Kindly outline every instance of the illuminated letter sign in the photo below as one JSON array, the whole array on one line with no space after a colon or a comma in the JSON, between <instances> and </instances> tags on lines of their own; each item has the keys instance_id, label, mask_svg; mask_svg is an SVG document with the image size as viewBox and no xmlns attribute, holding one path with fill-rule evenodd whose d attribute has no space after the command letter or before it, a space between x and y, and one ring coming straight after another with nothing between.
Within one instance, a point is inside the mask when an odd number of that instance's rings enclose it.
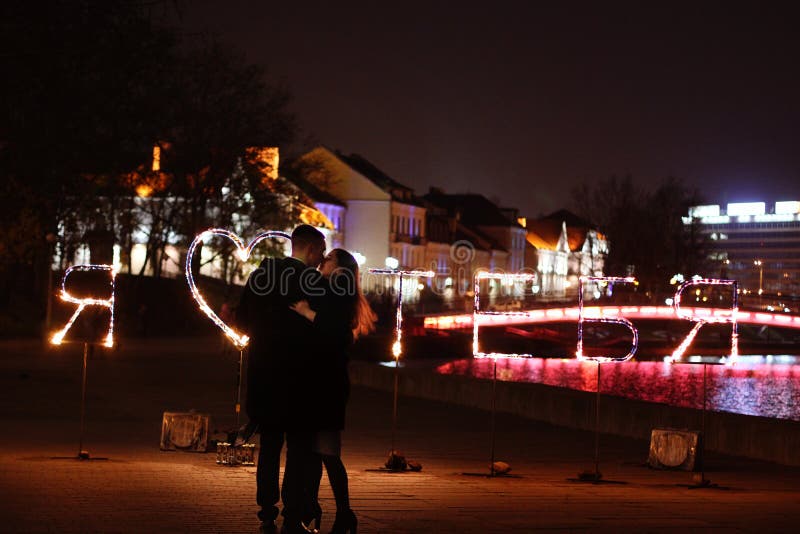
<instances>
[{"instance_id":1,"label":"illuminated letter sign","mask_svg":"<svg viewBox=\"0 0 800 534\"><path fill-rule=\"evenodd\" d=\"M104 338L103 343L106 347L113 347L114 305L114 285L116 273L114 269L111 265L77 265L67 269L62 279L60 298L64 301L79 305L78 307L62 330L54 334L51 339L51 343L56 344L61 344L65 336L85 308L91 306L97 306L108 308L110 312L110 319L107 333ZM107 271L110 275L110 297L106 299L94 298L78 298L71 295L66 288L66 282L68 278L73 271Z\"/></svg>"},{"instance_id":2,"label":"illuminated letter sign","mask_svg":"<svg viewBox=\"0 0 800 534\"><path fill-rule=\"evenodd\" d=\"M395 340L392 346L392 353L396 361L402 354L402 322L403 318L402 313L403 285L404 277L413 278L432 278L436 275L433 271L410 270L382 269L373 268L368 270L370 274L393 276L398 276L398 287L396 304L395 323Z\"/></svg>"},{"instance_id":3,"label":"illuminated letter sign","mask_svg":"<svg viewBox=\"0 0 800 534\"><path fill-rule=\"evenodd\" d=\"M578 336L576 356L580 360L589 360L601 362L620 361L626 361L633 357L638 347L638 331L630 321L621 317L608 317L602 316L590 317L586 318L584 314L583 297L583 286L585 281L593 281L601 284L606 283L634 283L636 278L630 277L581 277L579 283L579 309ZM595 322L615 324L620 324L626 326L632 333L631 349L624 357L604 356L585 356L583 353L583 324L586 322Z\"/></svg>"},{"instance_id":4,"label":"illuminated letter sign","mask_svg":"<svg viewBox=\"0 0 800 534\"><path fill-rule=\"evenodd\" d=\"M678 287L673 299L675 312L678 317L696 322L693 328L682 342L671 355L664 360L671 363L680 360L702 326L708 323L732 323L731 340L731 358L729 363L734 363L738 356L738 335L737 324L738 302L738 283L734 280L708 279L698 279L685 282ZM685 312L681 307L681 295L687 287L701 285L719 286L723 285L730 286L732 290L732 305L729 311L721 311L713 312L709 309L703 308L695 308L693 312Z\"/></svg>"},{"instance_id":5,"label":"illuminated letter sign","mask_svg":"<svg viewBox=\"0 0 800 534\"><path fill-rule=\"evenodd\" d=\"M494 359L501 358L532 358L533 354L503 353L494 351L486 352L481 350L479 336L479 327L481 323L491 324L497 320L516 318L525 320L530 317L530 311L482 311L480 301L480 280L499 280L505 282L533 282L536 278L536 273L522 273L511 274L482 271L477 271L474 276L474 297L472 323L473 327L473 358L490 358Z\"/></svg>"},{"instance_id":6,"label":"illuminated letter sign","mask_svg":"<svg viewBox=\"0 0 800 534\"><path fill-rule=\"evenodd\" d=\"M219 327L238 349L244 348L249 343L249 337L234 330L223 321L208 305L196 286L192 273L192 263L195 250L203 240L214 235L228 238L236 245L238 258L242 261L247 261L254 247L263 240L267 238L278 238L291 239L287 233L278 231L269 231L258 234L246 247L241 237L227 230L213 228L200 233L193 241L188 249L185 266L185 271L188 284L193 297L203 312Z\"/></svg>"}]
</instances>

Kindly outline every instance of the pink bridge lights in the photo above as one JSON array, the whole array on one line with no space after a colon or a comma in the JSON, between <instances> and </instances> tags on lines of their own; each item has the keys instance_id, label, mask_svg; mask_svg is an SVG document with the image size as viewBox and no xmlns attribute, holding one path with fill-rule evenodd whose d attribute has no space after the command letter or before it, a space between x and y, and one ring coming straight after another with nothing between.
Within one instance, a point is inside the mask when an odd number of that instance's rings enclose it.
<instances>
[{"instance_id":1,"label":"pink bridge lights","mask_svg":"<svg viewBox=\"0 0 800 534\"><path fill-rule=\"evenodd\" d=\"M489 315L481 317L480 324L486 326L573 321L578 322L580 309L576 306L533 310L506 315ZM585 306L584 313L599 317L638 319L679 319L684 317L677 315L673 307L667 306ZM747 324L759 324L800 329L800 316L785 314L754 312L738 310L735 315L737 322ZM448 330L457 329L471 329L473 325L473 314L454 315L431 316L424 319L424 327L428 329ZM731 316L730 308L708 308L681 306L682 311L696 317L719 318L726 318Z\"/></svg>"},{"instance_id":2,"label":"pink bridge lights","mask_svg":"<svg viewBox=\"0 0 800 534\"><path fill-rule=\"evenodd\" d=\"M699 279L686 282L679 287L674 296L674 307L658 306L584 306L582 299L577 307L530 310L526 311L504 312L481 311L477 281L481 277L493 276L480 273L476 278L476 290L475 309L472 315L457 315L428 317L424 319L424 329L473 329L473 355L477 358L517 357L530 358L531 354L486 353L479 350L478 330L479 326L498 326L574 320L578 323L578 338L576 356L580 359L594 359L600 361L626 361L632 357L637 347L638 331L629 319L680 319L692 321L694 325L691 331L665 360L670 363L680 361L703 325L718 323L731 323L730 354L721 362L734 364L738 357L738 323L751 323L796 328L800 329L800 317L782 314L740 311L738 307L737 284L735 280ZM627 355L620 357L603 356L588 357L583 354L582 326L588 322L618 324L625 326L632 332L631 348ZM687 307L681 305L681 298L685 290L697 286L715 287L729 289L732 296L730 308ZM607 277L586 279L599 280L609 283L632 283L634 279Z\"/></svg>"}]
</instances>

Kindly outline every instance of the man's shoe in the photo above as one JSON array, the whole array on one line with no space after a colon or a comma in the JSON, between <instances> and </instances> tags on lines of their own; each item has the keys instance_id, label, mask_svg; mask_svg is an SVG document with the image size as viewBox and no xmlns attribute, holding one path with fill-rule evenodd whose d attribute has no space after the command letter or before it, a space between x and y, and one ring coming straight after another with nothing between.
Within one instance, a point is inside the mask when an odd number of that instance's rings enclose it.
<instances>
[{"instance_id":1,"label":"man's shoe","mask_svg":"<svg viewBox=\"0 0 800 534\"><path fill-rule=\"evenodd\" d=\"M262 521L258 530L259 534L278 534L278 529L276 524L274 520L267 521Z\"/></svg>"}]
</instances>

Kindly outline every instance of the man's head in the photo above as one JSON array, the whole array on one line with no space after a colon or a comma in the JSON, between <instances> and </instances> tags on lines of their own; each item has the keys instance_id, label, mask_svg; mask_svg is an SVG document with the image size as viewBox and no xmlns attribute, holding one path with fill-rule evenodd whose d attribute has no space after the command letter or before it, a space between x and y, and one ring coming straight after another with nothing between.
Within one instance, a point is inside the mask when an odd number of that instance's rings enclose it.
<instances>
[{"instance_id":1,"label":"man's head","mask_svg":"<svg viewBox=\"0 0 800 534\"><path fill-rule=\"evenodd\" d=\"M296 227L292 233L291 237L292 249L292 257L300 260L308 266L315 267L320 264L324 256L326 246L324 235L317 229L307 224L303 224Z\"/></svg>"}]
</instances>

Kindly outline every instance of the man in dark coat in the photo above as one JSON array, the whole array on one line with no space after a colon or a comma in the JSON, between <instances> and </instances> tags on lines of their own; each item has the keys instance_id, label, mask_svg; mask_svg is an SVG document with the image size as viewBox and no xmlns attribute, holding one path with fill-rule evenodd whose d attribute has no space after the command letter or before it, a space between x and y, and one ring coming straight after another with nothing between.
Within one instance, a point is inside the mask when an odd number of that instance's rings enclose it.
<instances>
[{"instance_id":1,"label":"man in dark coat","mask_svg":"<svg viewBox=\"0 0 800 534\"><path fill-rule=\"evenodd\" d=\"M324 235L310 225L300 225L292 232L292 255L286 258L268 258L250 275L237 310L237 325L250 336L247 381L246 411L252 423L258 425L261 443L257 471L257 502L260 507L258 514L264 532L275 532L279 497L283 499L284 532L302 531L301 521L309 519L312 505L307 494L305 479L311 455L311 439L315 430L313 422L313 396L308 394L305 377L317 357L311 323L291 310L290 304L306 299L312 307L324 296L321 277L316 268L323 259L325 251ZM282 492L279 485L280 456L285 438L287 446L287 457Z\"/></svg>"}]
</instances>

